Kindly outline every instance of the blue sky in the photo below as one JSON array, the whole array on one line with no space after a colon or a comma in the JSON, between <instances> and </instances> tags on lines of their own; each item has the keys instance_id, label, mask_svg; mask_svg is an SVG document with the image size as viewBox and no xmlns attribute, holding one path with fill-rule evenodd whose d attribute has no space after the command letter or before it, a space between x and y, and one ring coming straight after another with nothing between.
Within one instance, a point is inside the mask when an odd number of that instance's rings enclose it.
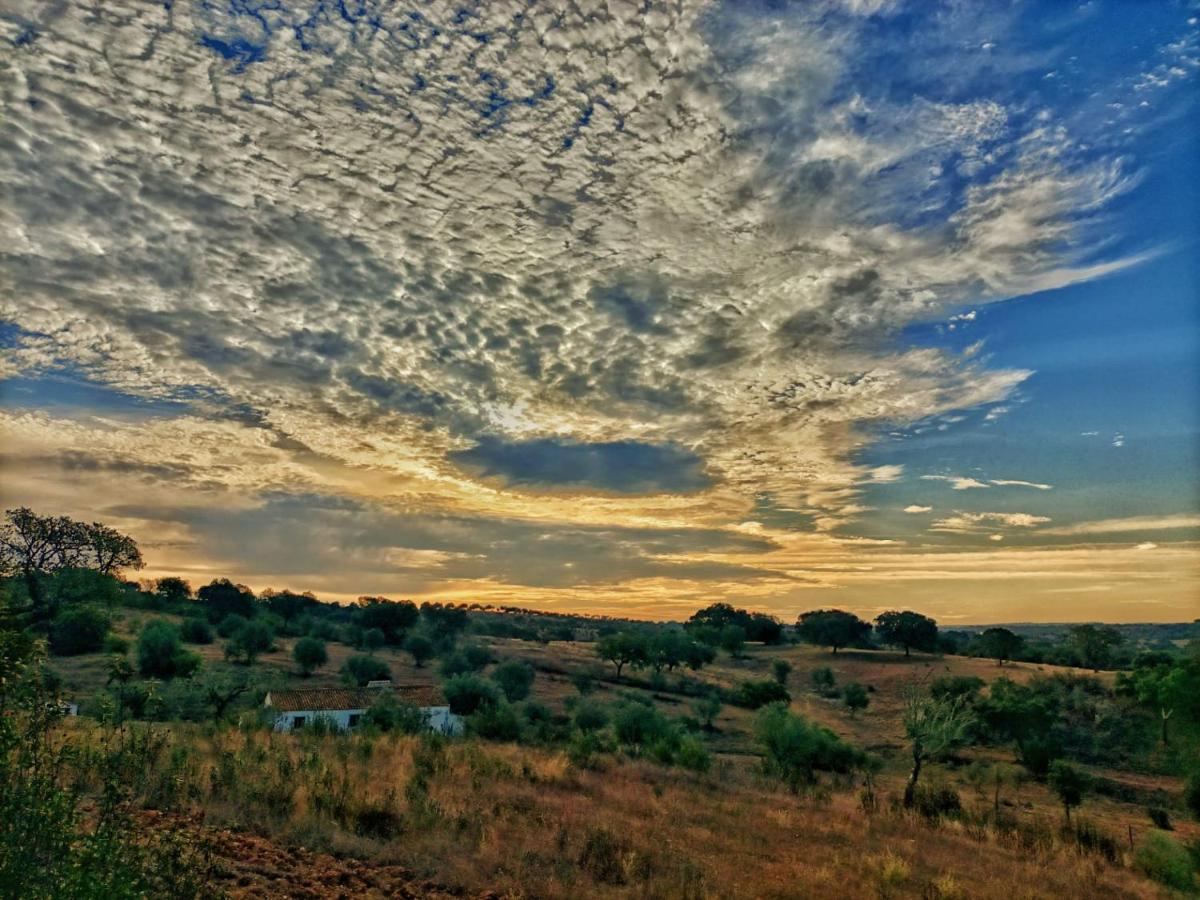
<instances>
[{"instance_id":1,"label":"blue sky","mask_svg":"<svg viewBox=\"0 0 1200 900\"><path fill-rule=\"evenodd\" d=\"M870 611L902 600L954 621L1018 618L1193 618L1200 581L1200 138L1195 127L1200 11L1193 1L980 4L847 0L577 8L295 0L155 6L119 0L97 31L85 2L0 13L14 74L0 154L7 245L0 266L12 292L0 299L0 425L4 436L2 501L109 521L143 541L153 574L222 577L346 598L370 592L672 615L717 598L791 615L817 603Z\"/></svg>"}]
</instances>

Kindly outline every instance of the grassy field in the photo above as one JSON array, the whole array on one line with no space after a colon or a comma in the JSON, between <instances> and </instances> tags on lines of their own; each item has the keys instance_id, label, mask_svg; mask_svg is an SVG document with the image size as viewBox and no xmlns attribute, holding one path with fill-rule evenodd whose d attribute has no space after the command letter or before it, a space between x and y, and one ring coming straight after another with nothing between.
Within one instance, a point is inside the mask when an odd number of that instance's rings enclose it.
<instances>
[{"instance_id":1,"label":"grassy field","mask_svg":"<svg viewBox=\"0 0 1200 900\"><path fill-rule=\"evenodd\" d=\"M1075 816L1104 836L1108 850L1089 853L1061 835L1062 809L1046 787L1031 780L1003 788L1006 831L980 825L995 797L967 777L972 759L1013 760L1007 750L969 748L952 764L932 765L922 780L957 791L969 817L930 822L898 808L908 760L901 718L904 689L947 674L1026 681L1055 667L877 651L829 651L787 645L749 648L742 659L722 657L687 680L729 689L746 680L769 678L774 660L789 661L792 708L881 758L877 809L863 808L860 778L827 778L815 790L795 796L763 772L750 711L726 705L704 738L715 763L702 775L619 753L600 755L589 765L573 764L562 750L468 739L441 743L393 735L276 735L257 728L175 724L146 793L152 804L200 817L218 849L218 872L227 891L248 896L336 896L353 882L355 896L418 895L449 891L521 897L1158 897L1163 890L1131 868L1132 847L1152 828L1144 807L1157 796L1178 796L1182 785L1175 779L1112 769L1092 772L1122 786L1122 797L1090 796ZM573 675L592 673L599 701L640 694L671 718L690 715L691 698L677 691L677 673L652 686L645 671L617 680L591 644L483 638L499 659L523 658L536 669L532 698L559 712L576 693ZM350 649L331 642L329 663L308 679L296 674L287 639L260 658L255 671L279 685L332 685ZM857 713L811 689L812 670L828 666L840 685L856 680L870 689L870 707ZM107 669L103 656L54 660L70 693L100 689ZM399 684L436 684L436 662L417 669L406 652L378 650ZM211 670L234 669L215 644L195 647ZM1173 812L1176 839L1200 841L1200 828Z\"/></svg>"}]
</instances>

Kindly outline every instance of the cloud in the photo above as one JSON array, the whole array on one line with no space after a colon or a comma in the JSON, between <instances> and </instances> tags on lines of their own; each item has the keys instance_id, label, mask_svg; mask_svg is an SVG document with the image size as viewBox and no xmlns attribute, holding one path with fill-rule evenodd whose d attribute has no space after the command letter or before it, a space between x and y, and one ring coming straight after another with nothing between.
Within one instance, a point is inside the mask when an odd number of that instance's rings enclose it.
<instances>
[{"instance_id":1,"label":"cloud","mask_svg":"<svg viewBox=\"0 0 1200 900\"><path fill-rule=\"evenodd\" d=\"M1164 531L1200 528L1200 515L1186 514L1177 514L1162 516L1144 516L1088 521L1044 530L1043 534L1066 536L1114 534L1141 531Z\"/></svg>"},{"instance_id":2,"label":"cloud","mask_svg":"<svg viewBox=\"0 0 1200 900\"><path fill-rule=\"evenodd\" d=\"M1021 480L1003 479L991 479L983 481L967 476L923 475L922 480L944 481L950 483L954 490L985 489L992 486L1003 487L1026 487L1041 490L1052 490L1052 485Z\"/></svg>"},{"instance_id":3,"label":"cloud","mask_svg":"<svg viewBox=\"0 0 1200 900\"><path fill-rule=\"evenodd\" d=\"M944 481L950 483L954 490L982 489L990 486L986 483L970 477L960 476L924 475L919 477L923 480Z\"/></svg>"},{"instance_id":4,"label":"cloud","mask_svg":"<svg viewBox=\"0 0 1200 900\"><path fill-rule=\"evenodd\" d=\"M1023 513L983 512L979 513L959 512L952 516L934 521L930 526L930 531L965 534L985 532L997 526L1017 528L1034 528L1052 520L1048 517ZM994 534L991 539L997 539Z\"/></svg>"},{"instance_id":5,"label":"cloud","mask_svg":"<svg viewBox=\"0 0 1200 900\"><path fill-rule=\"evenodd\" d=\"M1032 482L1019 480L1007 480L998 479L990 481L990 484L997 486L1011 486L1026 487L1044 491L1053 489L1053 486L1049 484Z\"/></svg>"},{"instance_id":6,"label":"cloud","mask_svg":"<svg viewBox=\"0 0 1200 900\"><path fill-rule=\"evenodd\" d=\"M129 399L171 405L169 422L24 405L5 419L7 463L29 502L73 504L63 472L99 471L146 491L188 492L189 502L280 509L279 495L376 499L443 523L539 521L584 563L595 529L732 527L765 495L806 529L831 531L863 514L862 486L899 479L900 468L859 463L877 422L906 424L1007 400L1031 372L990 367L981 356L903 345L904 329L1033 290L1105 276L1142 258L1111 256L1103 212L1137 180L1121 148L1097 150L1071 125L1030 121L1024 100L994 79L1030 63L1004 50L1022 31L1000 12L971 17L924 12L898 48L869 21L899 3L685 5L544 11L431 2L416 19L386 4L148 4L126 0L81 0L67 4L34 1L0 23L8 67L0 173L4 282L0 311L6 354L0 373L40 383L65 372ZM721 551L680 546L681 559L640 564L645 578L675 575ZM927 85L920 91L882 91L869 61L888 58L898 81ZM486 581L484 569L453 555L427 564ZM228 541L222 551L252 561L259 548ZM553 485L592 495L586 503L554 495ZM424 549L471 555L473 542ZM317 533L339 517L324 512L307 526ZM943 475L959 491L986 483ZM980 30L995 47L979 55ZM537 555L532 538L513 551Z\"/></svg>"},{"instance_id":7,"label":"cloud","mask_svg":"<svg viewBox=\"0 0 1200 900\"><path fill-rule=\"evenodd\" d=\"M482 477L499 476L508 484L546 487L569 486L634 493L692 492L708 487L711 483L698 456L680 447L669 445L658 446L631 441L585 444L553 439L508 442L494 438L483 438L472 448L449 453L450 460L470 469L477 469Z\"/></svg>"},{"instance_id":8,"label":"cloud","mask_svg":"<svg viewBox=\"0 0 1200 900\"><path fill-rule=\"evenodd\" d=\"M913 504L904 508L903 512L911 514L926 513L932 510L932 506L924 506Z\"/></svg>"}]
</instances>

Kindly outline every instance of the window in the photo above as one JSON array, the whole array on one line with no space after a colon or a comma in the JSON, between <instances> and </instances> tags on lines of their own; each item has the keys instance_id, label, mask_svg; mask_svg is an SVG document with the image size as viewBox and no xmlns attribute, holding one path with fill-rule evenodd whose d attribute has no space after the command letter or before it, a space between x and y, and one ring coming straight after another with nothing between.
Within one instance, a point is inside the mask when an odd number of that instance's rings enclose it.
<instances>
[{"instance_id":1,"label":"window","mask_svg":"<svg viewBox=\"0 0 1200 900\"><path fill-rule=\"evenodd\" d=\"M306 716L294 716L292 720L292 727L295 729L303 727L306 721Z\"/></svg>"},{"instance_id":2,"label":"window","mask_svg":"<svg viewBox=\"0 0 1200 900\"><path fill-rule=\"evenodd\" d=\"M348 721L348 727L354 727L358 725L361 718L361 714L350 714Z\"/></svg>"}]
</instances>

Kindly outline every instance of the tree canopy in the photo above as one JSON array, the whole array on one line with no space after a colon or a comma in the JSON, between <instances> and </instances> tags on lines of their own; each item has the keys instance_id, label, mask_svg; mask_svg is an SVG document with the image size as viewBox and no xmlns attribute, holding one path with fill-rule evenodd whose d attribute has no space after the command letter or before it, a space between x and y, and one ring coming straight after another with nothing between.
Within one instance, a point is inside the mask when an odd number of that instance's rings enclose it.
<instances>
[{"instance_id":1,"label":"tree canopy","mask_svg":"<svg viewBox=\"0 0 1200 900\"><path fill-rule=\"evenodd\" d=\"M870 635L871 625L854 614L837 609L810 610L801 614L796 623L796 630L801 639L807 643L830 647L834 654L841 648L861 643Z\"/></svg>"},{"instance_id":2,"label":"tree canopy","mask_svg":"<svg viewBox=\"0 0 1200 900\"><path fill-rule=\"evenodd\" d=\"M938 630L936 620L912 611L888 611L879 615L875 620L875 626L882 640L889 645L901 647L905 650L905 656L909 656L911 649L930 651L936 650Z\"/></svg>"}]
</instances>

